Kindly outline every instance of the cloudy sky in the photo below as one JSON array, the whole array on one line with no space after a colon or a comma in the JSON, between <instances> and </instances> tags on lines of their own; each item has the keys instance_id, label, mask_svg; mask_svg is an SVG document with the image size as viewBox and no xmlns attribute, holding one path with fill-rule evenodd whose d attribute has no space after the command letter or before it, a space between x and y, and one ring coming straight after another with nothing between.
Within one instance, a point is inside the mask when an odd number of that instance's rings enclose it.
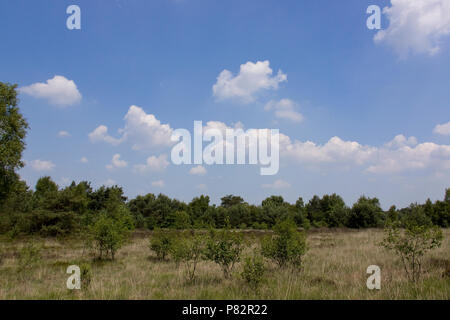
<instances>
[{"instance_id":1,"label":"cloudy sky","mask_svg":"<svg viewBox=\"0 0 450 320\"><path fill-rule=\"evenodd\" d=\"M61 187L73 181L90 180L94 186L120 184L131 198L137 194L162 193L188 201L198 194L209 194L216 204L225 194L239 194L251 203L258 203L270 194L283 195L287 201L294 201L301 195L306 201L315 194L339 193L349 205L362 194L379 197L384 209L393 204L405 206L412 202L443 198L445 188L450 186L450 1L440 0L250 1L177 0L16 1L0 1L0 27L2 31L0 58L0 81L20 84L20 108L31 124L24 156L27 165L19 173L32 186L40 176L51 175ZM179 128L193 129L194 120L203 121L204 126L218 128L267 128L280 130L280 170L276 176L260 176L259 166L188 165L174 166L170 157L172 131ZM381 30L368 30L366 7L374 4L382 7ZM66 8L75 2L81 7L81 30L68 30Z\"/></svg>"}]
</instances>

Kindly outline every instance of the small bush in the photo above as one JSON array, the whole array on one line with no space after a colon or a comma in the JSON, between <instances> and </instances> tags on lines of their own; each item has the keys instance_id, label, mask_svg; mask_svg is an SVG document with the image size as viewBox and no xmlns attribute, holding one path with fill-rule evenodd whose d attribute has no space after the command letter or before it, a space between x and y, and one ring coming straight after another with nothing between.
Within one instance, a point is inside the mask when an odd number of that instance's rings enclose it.
<instances>
[{"instance_id":1,"label":"small bush","mask_svg":"<svg viewBox=\"0 0 450 320\"><path fill-rule=\"evenodd\" d=\"M149 246L152 251L156 253L158 259L163 260L170 254L175 237L173 236L172 232L158 229L154 231L152 236L150 237Z\"/></svg>"},{"instance_id":2,"label":"small bush","mask_svg":"<svg viewBox=\"0 0 450 320\"><path fill-rule=\"evenodd\" d=\"M99 260L108 257L114 260L116 252L121 248L129 235L130 230L121 220L111 217L103 213L89 229L89 245L97 251Z\"/></svg>"},{"instance_id":3,"label":"small bush","mask_svg":"<svg viewBox=\"0 0 450 320\"><path fill-rule=\"evenodd\" d=\"M267 237L262 240L261 251L263 256L276 262L279 267L292 266L297 267L301 267L302 258L306 251L306 238L304 233L297 231L297 227L295 223L289 220L285 220L276 224L273 229L275 234Z\"/></svg>"},{"instance_id":4,"label":"small bush","mask_svg":"<svg viewBox=\"0 0 450 320\"><path fill-rule=\"evenodd\" d=\"M19 270L23 271L26 270L33 268L41 259L41 248L37 245L31 244L33 243L29 243L22 247L19 251L18 255L18 260Z\"/></svg>"},{"instance_id":5,"label":"small bush","mask_svg":"<svg viewBox=\"0 0 450 320\"><path fill-rule=\"evenodd\" d=\"M183 237L183 240L178 241L178 253L179 261L183 262L186 268L188 280L192 282L195 278L195 274L197 267L198 263L203 260L205 252L205 240L203 235L197 234L193 234L195 235Z\"/></svg>"},{"instance_id":6,"label":"small bush","mask_svg":"<svg viewBox=\"0 0 450 320\"><path fill-rule=\"evenodd\" d=\"M261 283L263 282L265 273L266 273L266 268L263 261L262 257L258 255L254 255L254 256L246 258L244 262L243 270L241 274L242 279L248 284L251 289L257 290Z\"/></svg>"},{"instance_id":7,"label":"small bush","mask_svg":"<svg viewBox=\"0 0 450 320\"><path fill-rule=\"evenodd\" d=\"M388 225L385 229L385 236L381 244L385 248L393 251L400 257L408 279L414 282L418 280L422 272L422 257L429 251L440 246L442 242L443 237L441 229L437 226L425 225L419 225L416 223L407 223L404 229L400 229L400 223L396 222Z\"/></svg>"},{"instance_id":8,"label":"small bush","mask_svg":"<svg viewBox=\"0 0 450 320\"><path fill-rule=\"evenodd\" d=\"M217 232L218 231L211 230L210 233L209 238L206 245L205 254L206 259L210 260L220 265L224 274L225 278L229 278L231 274L233 268L236 263L240 261L240 255L243 249L242 239L241 235L228 229L224 229Z\"/></svg>"}]
</instances>

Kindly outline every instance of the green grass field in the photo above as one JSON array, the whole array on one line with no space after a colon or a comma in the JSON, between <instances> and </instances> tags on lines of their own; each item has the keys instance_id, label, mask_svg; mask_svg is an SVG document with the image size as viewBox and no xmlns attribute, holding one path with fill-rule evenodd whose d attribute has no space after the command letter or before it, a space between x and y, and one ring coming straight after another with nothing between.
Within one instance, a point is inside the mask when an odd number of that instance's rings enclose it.
<instances>
[{"instance_id":1,"label":"green grass field","mask_svg":"<svg viewBox=\"0 0 450 320\"><path fill-rule=\"evenodd\" d=\"M265 281L257 291L250 289L238 275L242 268L241 264L235 265L233 277L225 280L220 267L211 262L201 262L198 267L196 282L187 281L184 266L171 261L158 261L148 247L149 232L137 231L127 244L118 252L116 261L95 261L91 253L85 250L82 239L65 239L61 240L36 238L12 240L2 239L0 243L0 251L3 257L0 266L0 299L446 299L450 299L450 229L444 231L444 240L442 246L426 255L424 261L422 278L418 283L412 283L407 280L400 259L376 244L381 241L383 234L381 230L314 230L308 233L307 242L309 247L301 270L281 269L268 262L268 270ZM65 271L70 264L90 263L92 267L92 280L89 287L78 290L68 290L65 285L69 275ZM20 268L18 251L28 240L42 247L40 261L36 264ZM366 286L367 277L366 270L369 265L378 265L381 269L381 290L369 290ZM243 256L255 251L258 247L259 232L248 232L245 236L247 246Z\"/></svg>"}]
</instances>

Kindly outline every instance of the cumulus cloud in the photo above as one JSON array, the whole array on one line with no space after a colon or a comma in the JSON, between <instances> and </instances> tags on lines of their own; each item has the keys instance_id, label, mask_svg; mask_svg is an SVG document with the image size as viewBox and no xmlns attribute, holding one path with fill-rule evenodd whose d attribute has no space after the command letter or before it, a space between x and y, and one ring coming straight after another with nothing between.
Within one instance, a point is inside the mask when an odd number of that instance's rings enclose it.
<instances>
[{"instance_id":1,"label":"cumulus cloud","mask_svg":"<svg viewBox=\"0 0 450 320\"><path fill-rule=\"evenodd\" d=\"M438 125L434 128L433 132L436 134L447 136L450 136L450 122L444 124Z\"/></svg>"},{"instance_id":2,"label":"cumulus cloud","mask_svg":"<svg viewBox=\"0 0 450 320\"><path fill-rule=\"evenodd\" d=\"M204 175L208 172L207 171L203 166L199 165L199 166L194 167L190 169L189 173L192 175Z\"/></svg>"},{"instance_id":3,"label":"cumulus cloud","mask_svg":"<svg viewBox=\"0 0 450 320\"><path fill-rule=\"evenodd\" d=\"M303 119L303 115L295 110L297 106L295 102L289 99L281 99L280 101L276 101L272 100L267 103L264 109L267 111L274 110L276 117L280 119L286 119L295 122L301 122Z\"/></svg>"},{"instance_id":4,"label":"cumulus cloud","mask_svg":"<svg viewBox=\"0 0 450 320\"><path fill-rule=\"evenodd\" d=\"M281 155L293 159L299 163L307 163L311 164L326 163L334 163L341 162L358 164L362 164L371 158L376 152L376 148L362 145L354 141L345 141L338 137L332 137L328 142L323 145L319 145L310 141L303 142L296 140L292 142L289 137L280 134L280 151Z\"/></svg>"},{"instance_id":5,"label":"cumulus cloud","mask_svg":"<svg viewBox=\"0 0 450 320\"><path fill-rule=\"evenodd\" d=\"M158 181L154 181L151 183L153 187L164 187L165 185L165 184L164 180L156 180Z\"/></svg>"},{"instance_id":6,"label":"cumulus cloud","mask_svg":"<svg viewBox=\"0 0 450 320\"><path fill-rule=\"evenodd\" d=\"M389 21L389 26L387 29L378 31L373 39L377 43L384 43L392 47L402 58L412 52L433 55L440 51L442 40L450 34L450 1L446 0L391 0L391 6L383 8L383 12L387 17Z\"/></svg>"},{"instance_id":7,"label":"cumulus cloud","mask_svg":"<svg viewBox=\"0 0 450 320\"><path fill-rule=\"evenodd\" d=\"M412 137L407 138L403 135L399 135L389 142L380 147L363 145L355 141L345 141L338 137L333 137L326 143L322 145L310 141L302 142L297 140L293 141L287 136L280 134L280 154L283 159L292 161L298 165L315 166L315 167L327 165L336 167L345 166L360 167L363 171L374 174L395 173L401 173L406 171L427 169L446 170L450 169L450 145L440 145L430 142L418 143L416 138Z\"/></svg>"},{"instance_id":8,"label":"cumulus cloud","mask_svg":"<svg viewBox=\"0 0 450 320\"><path fill-rule=\"evenodd\" d=\"M382 149L378 150L378 154L375 159L375 163L371 165L367 168L367 171L373 173L397 173L410 170L419 170L429 168L434 168L438 170L442 168L450 169L450 146L446 145L440 145L430 142L426 142L417 145L414 147L405 146L394 150Z\"/></svg>"},{"instance_id":9,"label":"cumulus cloud","mask_svg":"<svg viewBox=\"0 0 450 320\"><path fill-rule=\"evenodd\" d=\"M37 159L37 160L30 161L29 165L30 165L33 170L38 171L51 171L55 166L55 164L51 161L41 160Z\"/></svg>"},{"instance_id":10,"label":"cumulus cloud","mask_svg":"<svg viewBox=\"0 0 450 320\"><path fill-rule=\"evenodd\" d=\"M108 129L105 125L101 125L88 135L92 143L93 142L105 142L113 145L117 145L125 141L130 142L134 150L139 150L148 149L154 147L170 146L174 143L170 140L173 129L167 124L163 124L152 114L147 114L142 108L132 105L129 109L124 118L125 122L125 127L118 131L122 135L118 138L115 138L108 134Z\"/></svg>"},{"instance_id":11,"label":"cumulus cloud","mask_svg":"<svg viewBox=\"0 0 450 320\"><path fill-rule=\"evenodd\" d=\"M402 134L395 136L394 139L384 145L389 148L400 148L406 146L414 146L418 143L416 138L412 136L408 138L407 138L403 135Z\"/></svg>"},{"instance_id":12,"label":"cumulus cloud","mask_svg":"<svg viewBox=\"0 0 450 320\"><path fill-rule=\"evenodd\" d=\"M37 83L27 86L20 88L20 92L34 97L48 100L49 103L58 106L65 107L70 106L81 102L82 96L73 80L69 80L63 76L56 75L54 78L47 80L46 83Z\"/></svg>"},{"instance_id":13,"label":"cumulus cloud","mask_svg":"<svg viewBox=\"0 0 450 320\"><path fill-rule=\"evenodd\" d=\"M273 71L270 67L270 62L266 60L267 61L248 62L240 66L240 70L238 74L234 75L228 70L223 70L217 78L217 82L213 86L213 95L219 100L235 98L242 102L247 103L254 101L257 94L262 91L267 90L276 90L281 82L287 81L287 76L280 69L276 75L273 75Z\"/></svg>"},{"instance_id":14,"label":"cumulus cloud","mask_svg":"<svg viewBox=\"0 0 450 320\"><path fill-rule=\"evenodd\" d=\"M116 145L120 144L123 140L122 138L115 138L109 135L107 126L101 125L100 124L93 132L89 133L89 138L92 143L103 142L104 142L108 143L112 145Z\"/></svg>"},{"instance_id":15,"label":"cumulus cloud","mask_svg":"<svg viewBox=\"0 0 450 320\"><path fill-rule=\"evenodd\" d=\"M270 184L263 184L262 187L265 188L278 189L282 189L291 187L290 183L287 182L281 179L279 179Z\"/></svg>"},{"instance_id":16,"label":"cumulus cloud","mask_svg":"<svg viewBox=\"0 0 450 320\"><path fill-rule=\"evenodd\" d=\"M167 154L163 154L159 156L152 156L148 157L145 164L141 164L137 165L134 166L135 171L142 173L144 173L148 171L160 172L167 168L168 165L169 167L169 163L167 160Z\"/></svg>"},{"instance_id":17,"label":"cumulus cloud","mask_svg":"<svg viewBox=\"0 0 450 320\"><path fill-rule=\"evenodd\" d=\"M124 168L128 166L128 163L125 161L120 159L121 157L121 155L119 154L115 154L112 159L110 164L106 165L106 168L110 170L112 170L118 168Z\"/></svg>"}]
</instances>

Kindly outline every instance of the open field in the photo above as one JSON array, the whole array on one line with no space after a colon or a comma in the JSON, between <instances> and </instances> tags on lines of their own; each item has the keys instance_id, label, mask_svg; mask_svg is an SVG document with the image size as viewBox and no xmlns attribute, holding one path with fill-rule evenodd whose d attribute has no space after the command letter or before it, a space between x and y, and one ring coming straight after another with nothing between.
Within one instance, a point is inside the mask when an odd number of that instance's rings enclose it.
<instances>
[{"instance_id":1,"label":"open field","mask_svg":"<svg viewBox=\"0 0 450 320\"><path fill-rule=\"evenodd\" d=\"M407 281L400 260L391 253L376 245L382 240L382 231L370 229L361 231L337 230L317 230L309 233L307 239L309 249L305 257L302 270L280 269L269 263L265 282L258 291L251 290L240 278L241 264L236 265L232 279L224 279L223 274L219 267L211 262L201 262L198 267L196 281L192 283L187 281L183 264L178 266L172 261L158 261L153 255L148 247L148 232L136 232L131 240L118 253L115 261L94 261L92 256L85 250L81 240L73 239L62 240L34 238L9 241L3 238L0 244L3 260L0 266L0 299L450 299L450 230L444 230L444 240L441 248L434 250L426 256L423 268L424 272L421 280L415 284ZM92 264L92 281L89 288L71 291L66 288L66 268L74 263L78 265L84 262ZM42 246L42 260L35 266L25 270L19 270L18 251L27 240ZM367 275L366 268L370 265L378 265L381 269L381 290L368 290L366 286ZM250 232L245 237L248 244L243 256L253 251L257 245L258 232Z\"/></svg>"}]
</instances>

